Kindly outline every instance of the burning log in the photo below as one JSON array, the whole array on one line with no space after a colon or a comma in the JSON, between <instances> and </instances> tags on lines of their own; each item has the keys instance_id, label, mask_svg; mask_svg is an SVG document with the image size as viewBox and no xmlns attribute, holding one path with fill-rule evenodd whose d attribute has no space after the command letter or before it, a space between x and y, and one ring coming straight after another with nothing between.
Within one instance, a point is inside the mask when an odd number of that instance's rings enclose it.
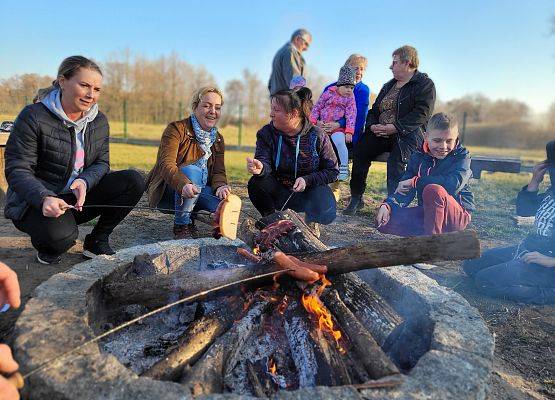
<instances>
[{"instance_id":1,"label":"burning log","mask_svg":"<svg viewBox=\"0 0 555 400\"><path fill-rule=\"evenodd\" d=\"M366 269L429 261L469 259L479 256L480 251L479 242L474 231L464 231L438 235L368 241L361 244L298 255L298 259L308 263L328 266L328 275L336 275ZM120 305L128 304L161 305L167 303L176 292L185 295L197 293L230 282L252 277L267 272L278 271L279 267L274 264L256 265L224 269L215 274L211 271L201 271L183 268L170 275L162 275L148 276L126 281L107 279L104 284L105 298L116 302ZM293 246L300 248L299 242Z\"/></svg>"},{"instance_id":2,"label":"burning log","mask_svg":"<svg viewBox=\"0 0 555 400\"><path fill-rule=\"evenodd\" d=\"M351 373L352 367L348 365L350 359L343 354L344 350L339 342L332 338L330 344L323 331L317 324L308 324L306 312L298 302L293 302L286 311L284 324L286 336L290 346L292 357L297 371L300 388L321 385L330 386L352 384Z\"/></svg>"},{"instance_id":3,"label":"burning log","mask_svg":"<svg viewBox=\"0 0 555 400\"><path fill-rule=\"evenodd\" d=\"M338 321L342 331L346 333L353 345L352 348L357 354L367 372L372 379L378 379L389 375L400 374L397 368L387 356L373 338L343 302L335 289L322 296L325 304L329 309Z\"/></svg>"},{"instance_id":4,"label":"burning log","mask_svg":"<svg viewBox=\"0 0 555 400\"><path fill-rule=\"evenodd\" d=\"M239 315L241 310L239 297L234 296L233 297L223 298L220 306L202 317L192 322L183 334L178 340L177 347L164 358L152 366L149 370L145 371L142 375L150 378L162 380L178 380L181 376L185 366L194 364L206 350L215 340L232 326L233 322Z\"/></svg>"}]
</instances>

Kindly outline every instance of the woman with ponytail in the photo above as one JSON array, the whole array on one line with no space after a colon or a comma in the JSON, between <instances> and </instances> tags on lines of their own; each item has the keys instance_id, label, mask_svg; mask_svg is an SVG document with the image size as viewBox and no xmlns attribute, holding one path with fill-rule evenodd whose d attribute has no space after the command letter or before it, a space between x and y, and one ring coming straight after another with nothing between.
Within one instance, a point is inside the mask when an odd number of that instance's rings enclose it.
<instances>
[{"instance_id":1,"label":"woman with ponytail","mask_svg":"<svg viewBox=\"0 0 555 400\"><path fill-rule=\"evenodd\" d=\"M144 180L138 172L129 170L110 172L109 157L109 126L105 115L99 111L97 103L102 85L102 73L98 65L93 61L81 56L72 56L64 59L59 68L57 77L50 88L40 90L33 104L25 107L16 119L5 150L5 174L9 185L4 213L6 218L11 219L17 229L29 234L33 245L37 251L37 260L44 264L58 264L62 254L73 246L78 235L77 225L99 218L91 233L86 236L83 246L85 256L90 257L101 254L115 254L108 242L109 235L139 200L144 190ZM98 204L124 206L120 208L97 208L89 206Z\"/></svg>"},{"instance_id":2,"label":"woman with ponytail","mask_svg":"<svg viewBox=\"0 0 555 400\"><path fill-rule=\"evenodd\" d=\"M285 206L299 212L305 212L307 222L317 231L316 223L329 224L336 218L336 202L331 190L327 185L335 181L339 173L337 159L328 135L324 134L309 121L312 105L312 94L310 89L303 87L298 89L279 91L271 96L271 122L258 131L257 136L255 158L247 158L247 169L253 176L248 183L249 197L253 204L263 216L268 215Z\"/></svg>"}]
</instances>

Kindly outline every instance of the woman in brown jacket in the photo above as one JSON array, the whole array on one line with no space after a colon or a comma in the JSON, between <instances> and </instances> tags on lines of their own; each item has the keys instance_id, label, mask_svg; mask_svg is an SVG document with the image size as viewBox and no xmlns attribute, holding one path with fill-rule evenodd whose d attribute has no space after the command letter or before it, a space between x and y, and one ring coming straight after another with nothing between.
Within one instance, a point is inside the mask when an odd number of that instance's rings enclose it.
<instances>
[{"instance_id":1,"label":"woman in brown jacket","mask_svg":"<svg viewBox=\"0 0 555 400\"><path fill-rule=\"evenodd\" d=\"M149 206L175 210L174 226L173 231L176 239L197 238L197 231L191 218L191 212L199 210L215 211L220 199L224 199L230 192L227 180L224 162L225 147L223 137L217 130L216 125L221 115L221 108L223 104L223 96L216 87L203 87L194 93L191 104L192 114L183 120L170 123L163 133L155 165L147 179L147 190Z\"/></svg>"}]
</instances>

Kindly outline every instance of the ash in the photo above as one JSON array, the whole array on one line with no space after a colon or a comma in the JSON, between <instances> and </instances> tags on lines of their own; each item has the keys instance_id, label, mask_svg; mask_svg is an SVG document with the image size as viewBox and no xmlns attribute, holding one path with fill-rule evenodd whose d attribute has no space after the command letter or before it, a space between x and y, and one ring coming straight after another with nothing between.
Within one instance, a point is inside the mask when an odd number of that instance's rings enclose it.
<instances>
[{"instance_id":1,"label":"ash","mask_svg":"<svg viewBox=\"0 0 555 400\"><path fill-rule=\"evenodd\" d=\"M120 331L101 343L101 349L114 355L124 365L139 375L151 367L168 353L175 346L177 339L186 329L189 323L193 321L198 304L178 305L167 311L160 313ZM148 312L147 308L133 304L124 310L131 319Z\"/></svg>"}]
</instances>

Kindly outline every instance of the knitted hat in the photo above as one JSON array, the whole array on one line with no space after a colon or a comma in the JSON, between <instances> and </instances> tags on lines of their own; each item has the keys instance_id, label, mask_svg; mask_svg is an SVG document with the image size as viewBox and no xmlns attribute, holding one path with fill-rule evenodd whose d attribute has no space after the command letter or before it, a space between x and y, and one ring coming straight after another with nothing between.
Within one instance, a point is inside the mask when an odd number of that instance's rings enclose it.
<instances>
[{"instance_id":1,"label":"knitted hat","mask_svg":"<svg viewBox=\"0 0 555 400\"><path fill-rule=\"evenodd\" d=\"M354 86L356 84L355 80L356 76L356 72L354 68L353 68L349 65L345 65L341 67L336 85L339 86L350 85Z\"/></svg>"},{"instance_id":2,"label":"knitted hat","mask_svg":"<svg viewBox=\"0 0 555 400\"><path fill-rule=\"evenodd\" d=\"M293 89L301 87L306 87L306 80L303 76L299 75L296 75L292 77L292 78L289 85L289 89Z\"/></svg>"}]
</instances>

